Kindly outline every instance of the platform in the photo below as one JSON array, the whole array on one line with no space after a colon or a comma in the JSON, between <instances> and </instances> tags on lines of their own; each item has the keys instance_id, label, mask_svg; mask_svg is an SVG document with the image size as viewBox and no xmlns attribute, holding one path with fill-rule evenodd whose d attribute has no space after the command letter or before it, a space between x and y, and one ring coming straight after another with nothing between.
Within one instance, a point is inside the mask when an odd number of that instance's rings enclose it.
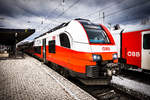
<instances>
[{"instance_id":1,"label":"platform","mask_svg":"<svg viewBox=\"0 0 150 100\"><path fill-rule=\"evenodd\" d=\"M113 84L111 85L118 89L125 92L126 93L127 93L141 100L150 100L150 85L142 82L140 82L136 80L120 76L113 76L112 79L111 83Z\"/></svg>"},{"instance_id":2,"label":"platform","mask_svg":"<svg viewBox=\"0 0 150 100\"><path fill-rule=\"evenodd\" d=\"M80 88L63 77L53 70L49 68L41 62L33 58L26 55L24 56L26 57L19 59L14 59L0 60L0 100L96 100L96 99Z\"/></svg>"}]
</instances>

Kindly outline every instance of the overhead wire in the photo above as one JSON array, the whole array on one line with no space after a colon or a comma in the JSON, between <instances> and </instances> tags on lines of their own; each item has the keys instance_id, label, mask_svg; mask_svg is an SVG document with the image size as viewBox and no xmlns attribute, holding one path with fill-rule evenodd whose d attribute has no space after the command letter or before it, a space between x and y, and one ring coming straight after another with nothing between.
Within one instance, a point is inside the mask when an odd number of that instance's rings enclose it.
<instances>
[{"instance_id":1,"label":"overhead wire","mask_svg":"<svg viewBox=\"0 0 150 100\"><path fill-rule=\"evenodd\" d=\"M69 10L73 7L78 3L79 3L80 0L75 1L73 4L72 4L65 10L61 13L59 14L55 20L51 20L53 21L57 21L57 19L58 19ZM43 29L46 27L47 27L51 24L47 24L49 25L46 25Z\"/></svg>"},{"instance_id":2,"label":"overhead wire","mask_svg":"<svg viewBox=\"0 0 150 100\"><path fill-rule=\"evenodd\" d=\"M133 5L129 6L131 7L125 7L127 8L117 10L109 13L106 15L105 16L105 17L109 17L114 15L117 14L118 14L129 9L131 9L138 6L146 3L150 1L145 1L143 2L137 3ZM69 10L79 2L81 0L77 0L77 1L70 5L68 8L58 15L56 19L50 21L57 22L58 19L62 16ZM107 9L110 9L110 7L113 7L113 4L112 6L108 5L108 7L103 8L97 11L92 13L82 17L80 18L83 18L91 16L91 14L93 14L92 15L97 13L98 12L103 11ZM46 28L47 27L53 23L51 23L47 25L40 30L42 30ZM99 17L92 20L96 20L100 18L104 18L103 17ZM117 4L121 4L125 1L121 1ZM55 10L54 8L54 11L58 9L57 7ZM115 6L116 6L115 4L114 7Z\"/></svg>"},{"instance_id":3,"label":"overhead wire","mask_svg":"<svg viewBox=\"0 0 150 100\"><path fill-rule=\"evenodd\" d=\"M128 10L136 7L139 6L143 5L149 2L150 2L150 1L146 1L138 3L137 3L133 5L132 5L129 7L123 8L125 9L121 10L123 9L115 11L110 13L106 15L105 14L105 18L111 16L118 14L126 10ZM99 19L100 18L104 18L102 17L97 17L99 18L96 18L92 21Z\"/></svg>"},{"instance_id":4,"label":"overhead wire","mask_svg":"<svg viewBox=\"0 0 150 100\"><path fill-rule=\"evenodd\" d=\"M49 15L45 17L45 21L50 15L51 14L52 16L54 12L60 7L61 3L56 7L56 8L51 11ZM39 24L36 28L40 27L41 24ZM46 19L46 17L47 17L47 18ZM57 21L56 20L56 22L57 22ZM59 23L59 22L58 21L58 23Z\"/></svg>"},{"instance_id":5,"label":"overhead wire","mask_svg":"<svg viewBox=\"0 0 150 100\"><path fill-rule=\"evenodd\" d=\"M61 2L56 8L51 11L49 15L45 17L44 15L44 17L43 24L45 19L46 21L50 15L53 16L54 14L53 13L61 6ZM58 21L54 20L56 21L50 20L49 21L57 23L63 23ZM40 24L35 27L37 30L40 26L44 25L40 23ZM41 30L40 28L40 31L46 28L48 25L44 26ZM52 25L52 23L50 23L51 25ZM57 25L55 24L53 24L53 25Z\"/></svg>"},{"instance_id":6,"label":"overhead wire","mask_svg":"<svg viewBox=\"0 0 150 100\"><path fill-rule=\"evenodd\" d=\"M64 13L67 12L69 9L71 9L73 6L75 6L80 0L78 0L71 5L65 11L58 15L57 17L59 17L52 21L57 21L57 19L59 19ZM101 9L101 11L106 9L106 7L102 9ZM119 4L123 2L122 0L120 2L118 2ZM85 16L84 17L88 17L89 15ZM99 12L100 10L96 11ZM48 25L44 26L47 27ZM109 5L110 8L110 5ZM83 17L80 17L83 18ZM112 7L112 6L111 6ZM95 13L95 12L94 12ZM50 25L50 24L49 24Z\"/></svg>"},{"instance_id":7,"label":"overhead wire","mask_svg":"<svg viewBox=\"0 0 150 100\"><path fill-rule=\"evenodd\" d=\"M89 14L81 17L82 18L86 18L93 15L97 14L98 12L102 12L104 10L109 9L117 5L114 5L114 3L111 4L103 8ZM119 0L121 1L116 4L118 5L125 1L126 0Z\"/></svg>"},{"instance_id":8,"label":"overhead wire","mask_svg":"<svg viewBox=\"0 0 150 100\"><path fill-rule=\"evenodd\" d=\"M73 7L81 0L78 0L76 1L71 5L64 11L60 14L56 17L58 17L62 16L62 15Z\"/></svg>"}]
</instances>

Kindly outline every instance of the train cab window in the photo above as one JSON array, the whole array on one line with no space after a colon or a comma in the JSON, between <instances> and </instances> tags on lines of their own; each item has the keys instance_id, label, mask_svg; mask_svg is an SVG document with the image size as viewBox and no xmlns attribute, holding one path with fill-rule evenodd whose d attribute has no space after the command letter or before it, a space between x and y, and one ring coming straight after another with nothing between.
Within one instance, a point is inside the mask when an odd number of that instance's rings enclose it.
<instances>
[{"instance_id":1,"label":"train cab window","mask_svg":"<svg viewBox=\"0 0 150 100\"><path fill-rule=\"evenodd\" d=\"M89 39L89 42L92 43L96 43L107 44L105 43L109 44L110 42L107 35L100 25L95 24L88 21L80 21L80 22L83 26L84 27Z\"/></svg>"},{"instance_id":2,"label":"train cab window","mask_svg":"<svg viewBox=\"0 0 150 100\"><path fill-rule=\"evenodd\" d=\"M143 48L146 49L150 49L150 34L144 34L143 41Z\"/></svg>"},{"instance_id":3,"label":"train cab window","mask_svg":"<svg viewBox=\"0 0 150 100\"><path fill-rule=\"evenodd\" d=\"M61 46L68 48L70 48L70 42L68 37L67 34L63 33L59 35L60 41Z\"/></svg>"},{"instance_id":4,"label":"train cab window","mask_svg":"<svg viewBox=\"0 0 150 100\"><path fill-rule=\"evenodd\" d=\"M55 40L50 41L48 42L49 48L49 53L55 53Z\"/></svg>"}]
</instances>

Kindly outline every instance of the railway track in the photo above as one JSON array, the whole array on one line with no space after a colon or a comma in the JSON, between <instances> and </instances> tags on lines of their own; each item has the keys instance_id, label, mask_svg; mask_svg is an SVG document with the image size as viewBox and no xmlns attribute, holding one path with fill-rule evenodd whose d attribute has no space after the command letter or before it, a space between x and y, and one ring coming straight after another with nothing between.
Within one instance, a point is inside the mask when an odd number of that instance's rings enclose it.
<instances>
[{"instance_id":1,"label":"railway track","mask_svg":"<svg viewBox=\"0 0 150 100\"><path fill-rule=\"evenodd\" d=\"M121 74L120 75L120 76L125 77L131 79L133 79L139 82L145 83L146 84L150 84L150 73L142 72L135 71L129 70L122 70Z\"/></svg>"},{"instance_id":2,"label":"railway track","mask_svg":"<svg viewBox=\"0 0 150 100\"><path fill-rule=\"evenodd\" d=\"M132 90L133 89L126 88L122 86L118 85L120 84L115 84L113 83L108 86L90 86L82 84L80 81L74 78L70 78L69 76L68 80L69 80L84 90L90 94L94 97L98 99L99 100L150 100L150 97L147 96ZM128 74L128 72L126 72L122 74L118 77L122 80L121 76L122 77L128 78L134 80L137 73L136 72L135 77L132 73ZM46 65L54 70L60 74L61 73L57 70L59 69L53 69L53 67L50 63L46 63ZM144 82L146 81L140 81L141 79L139 78L137 78L135 79L139 81L137 82ZM148 79L146 82L148 83L149 83Z\"/></svg>"},{"instance_id":3,"label":"railway track","mask_svg":"<svg viewBox=\"0 0 150 100\"><path fill-rule=\"evenodd\" d=\"M85 85L82 83L77 79L69 77L68 80L69 80L84 90L99 100L138 100L140 99L136 98L133 96L118 88L115 88L117 87L113 85L105 86L91 86ZM49 64L45 64L47 65L53 69L53 67ZM54 69L54 70L60 74L60 72L56 69Z\"/></svg>"},{"instance_id":4,"label":"railway track","mask_svg":"<svg viewBox=\"0 0 150 100\"><path fill-rule=\"evenodd\" d=\"M86 86L83 84L76 81L74 83L76 84L83 89L92 95L99 100L150 100L150 78L149 74L145 73L141 73L132 71L123 71L120 75L112 77L114 79L109 86ZM113 82L115 81L121 81L119 82ZM116 77L117 79L117 80L115 79ZM123 84L120 84L121 83Z\"/></svg>"},{"instance_id":5,"label":"railway track","mask_svg":"<svg viewBox=\"0 0 150 100\"><path fill-rule=\"evenodd\" d=\"M150 78L149 73L148 74L146 73L139 72L127 70L123 70L121 74L114 78L118 78L120 81L121 79L120 83L115 82L113 81L111 85L119 90L131 95L134 97L135 97L142 100L150 100L150 80L149 82Z\"/></svg>"},{"instance_id":6,"label":"railway track","mask_svg":"<svg viewBox=\"0 0 150 100\"><path fill-rule=\"evenodd\" d=\"M134 96L128 94L123 91L120 90L115 87L111 86L113 85L105 86L90 86L82 84L81 82L76 79L74 79L70 78L69 80L84 90L99 100L139 100L139 99L134 97Z\"/></svg>"}]
</instances>

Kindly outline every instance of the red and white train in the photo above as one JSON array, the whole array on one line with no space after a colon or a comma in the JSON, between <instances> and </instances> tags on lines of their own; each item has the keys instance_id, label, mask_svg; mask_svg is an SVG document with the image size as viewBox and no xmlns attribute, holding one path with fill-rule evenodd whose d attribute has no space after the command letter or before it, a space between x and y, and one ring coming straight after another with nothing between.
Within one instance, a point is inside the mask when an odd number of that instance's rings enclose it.
<instances>
[{"instance_id":1,"label":"red and white train","mask_svg":"<svg viewBox=\"0 0 150 100\"><path fill-rule=\"evenodd\" d=\"M125 68L130 69L141 69L137 71L149 71L150 69L150 26L146 26L148 25L144 26L139 26L129 27L125 29L121 32L121 30L111 31L112 35L115 41L117 46L118 52L119 61L128 65L130 66L125 66Z\"/></svg>"},{"instance_id":2,"label":"red and white train","mask_svg":"<svg viewBox=\"0 0 150 100\"><path fill-rule=\"evenodd\" d=\"M96 24L93 23L88 20L84 19L76 19L66 23L64 23L58 26L38 37L34 39L33 47L28 48L26 51L31 53L37 57L44 60L44 62L48 61L56 64L62 67L58 70L64 71L61 73L64 73L71 76L80 78L85 84L91 80L92 80L90 84L93 84L93 82L101 82L98 84L107 84L108 80L110 81L112 75L117 73L118 69L118 62L117 49L115 43L111 34L105 26Z\"/></svg>"}]
</instances>

